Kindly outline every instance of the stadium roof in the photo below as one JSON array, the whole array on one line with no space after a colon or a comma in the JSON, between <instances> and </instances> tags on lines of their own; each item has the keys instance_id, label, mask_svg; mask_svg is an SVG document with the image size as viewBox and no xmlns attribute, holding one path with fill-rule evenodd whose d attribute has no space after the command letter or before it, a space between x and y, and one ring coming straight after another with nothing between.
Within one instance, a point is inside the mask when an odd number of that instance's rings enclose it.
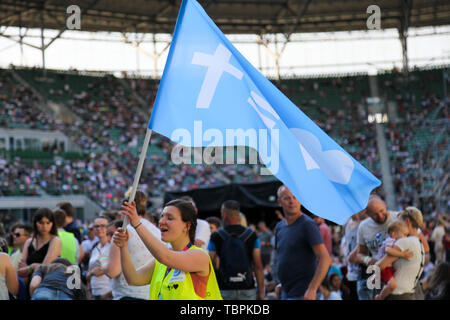
<instances>
[{"instance_id":1,"label":"stadium roof","mask_svg":"<svg viewBox=\"0 0 450 320\"><path fill-rule=\"evenodd\" d=\"M450 1L444 0L287 0L199 0L206 11L225 34L245 33L260 34L272 33L321 32L367 30L366 22L370 14L366 10L370 5L377 4L381 10L381 29L394 28L450 25ZM68 15L66 11L68 6L75 4L81 8L81 31L137 32L141 33L172 33L174 28L181 0L22 0L0 0L0 26L12 26L28 28L39 28L64 30Z\"/></svg>"}]
</instances>

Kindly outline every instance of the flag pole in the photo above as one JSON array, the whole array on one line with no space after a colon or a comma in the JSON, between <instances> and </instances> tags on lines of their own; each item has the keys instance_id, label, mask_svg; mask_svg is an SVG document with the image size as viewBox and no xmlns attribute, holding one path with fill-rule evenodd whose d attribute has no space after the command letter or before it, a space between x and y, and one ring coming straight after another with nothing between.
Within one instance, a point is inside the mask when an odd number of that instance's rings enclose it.
<instances>
[{"instance_id":1,"label":"flag pole","mask_svg":"<svg viewBox=\"0 0 450 320\"><path fill-rule=\"evenodd\" d=\"M134 200L139 182L142 170L146 156L149 143L153 130L147 128L146 134L144 140L140 155L139 160L134 179L131 192L128 201L131 204ZM122 227L125 231L126 230L129 220L127 216L125 216Z\"/></svg>"}]
</instances>

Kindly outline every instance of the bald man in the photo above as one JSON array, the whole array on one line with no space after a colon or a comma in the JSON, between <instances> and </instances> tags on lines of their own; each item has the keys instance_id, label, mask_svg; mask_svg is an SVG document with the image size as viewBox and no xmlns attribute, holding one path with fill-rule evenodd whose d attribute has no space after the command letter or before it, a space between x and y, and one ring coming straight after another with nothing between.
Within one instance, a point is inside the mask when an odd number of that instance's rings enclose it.
<instances>
[{"instance_id":1,"label":"bald man","mask_svg":"<svg viewBox=\"0 0 450 320\"><path fill-rule=\"evenodd\" d=\"M277 274L281 284L281 299L286 300L315 300L317 296L317 292L320 285L328 272L331 262L331 258L323 242L319 229L314 220L301 212L301 204L286 186L282 185L277 192L278 200L278 204L282 207L285 218L276 225L275 230L275 248L277 256Z\"/></svg>"},{"instance_id":2,"label":"bald man","mask_svg":"<svg viewBox=\"0 0 450 320\"><path fill-rule=\"evenodd\" d=\"M357 236L357 246L353 253L349 257L350 262L356 263L360 265L360 274L358 278L357 285L358 296L359 300L373 300L378 292L376 289L367 289L367 278L372 274L367 274L366 270L369 265L373 265L377 262L376 258L379 248L385 239L388 237L387 230L389 224L396 219L397 212L393 212L387 211L385 202L378 195L372 195L369 199L365 212L368 218L361 222L358 227Z\"/></svg>"}]
</instances>

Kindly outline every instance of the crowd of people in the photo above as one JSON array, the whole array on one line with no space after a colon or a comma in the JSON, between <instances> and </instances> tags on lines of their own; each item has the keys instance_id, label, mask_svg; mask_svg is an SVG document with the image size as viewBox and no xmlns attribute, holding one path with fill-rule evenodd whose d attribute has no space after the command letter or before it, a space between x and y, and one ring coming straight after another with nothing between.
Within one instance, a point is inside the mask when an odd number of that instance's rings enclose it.
<instances>
[{"instance_id":1,"label":"crowd of people","mask_svg":"<svg viewBox=\"0 0 450 320\"><path fill-rule=\"evenodd\" d=\"M81 119L71 123L60 121L38 108L39 99L35 93L14 81L10 71L5 69L0 76L0 86L4 108L0 108L0 122L2 128L14 128L17 124L28 125L31 129L58 130L69 136L77 145L82 146L82 159L76 160L57 158L52 164L35 161L32 166L19 157L7 159L6 154L0 156L0 173L4 186L0 191L4 195L10 195L12 189L25 195L66 194L88 194L103 207L120 207L120 200L130 184L134 176L133 168L137 165L139 148L148 120L137 110L138 106L116 78L107 76L93 78L82 92L73 92L67 82L65 87L71 94L71 98L64 102ZM143 174L149 185L156 186L145 190L156 197L163 195L163 190L174 191L221 185L240 180L252 181L261 181L266 179L257 174L258 170L253 170L253 165L229 165L221 170L216 166L189 164L174 165L171 161L166 161L174 146L170 140L155 133L150 143L162 152L149 155L149 159L145 163ZM53 153L57 156L63 150L57 150ZM141 88L142 86L130 85L131 88ZM40 77L35 77L36 82L42 81ZM58 75L54 75L59 80L64 81ZM51 98L54 93L48 92ZM130 79L131 84L136 81Z\"/></svg>"},{"instance_id":2,"label":"crowd of people","mask_svg":"<svg viewBox=\"0 0 450 320\"><path fill-rule=\"evenodd\" d=\"M0 113L0 126L6 128L22 125L45 130L59 130L69 136L77 145L82 146L82 159L73 160L57 157L61 150L54 150L55 160L52 164L35 161L32 166L19 157L9 158L6 153L0 154L0 177L2 181L1 194L8 195L12 190L25 195L66 194L88 194L103 207L119 209L120 201L133 179L138 156L148 119L142 116L139 104L132 95L138 95L144 99L154 99L157 86L156 81L124 77L121 82L113 76L95 77L84 76L84 89L71 87L70 79L62 73L49 71L46 76L64 84L64 102L80 120L72 123L62 122L37 107L39 100L35 92L16 82L10 70L3 70L0 75L1 108ZM389 79L380 78L379 85L382 92L395 92L392 96L385 95L396 102L401 121L390 122L384 126L392 170L398 208L414 203L423 210L432 211L439 200L444 199L447 193L445 188L440 196L432 188L439 188L443 175L448 167L448 126L447 101L423 84L417 93L404 86L398 86L402 76L395 74ZM374 124L368 122L365 99L369 96L367 76L354 76L339 78L285 80L276 85L289 97L327 133L380 179L381 173ZM153 197L161 197L165 191L185 191L202 187L210 187L234 182L267 181L274 177L259 175L259 165L244 164L236 165L174 164L168 160L174 146L170 140L155 133L150 141L150 149L160 150L151 154L145 164L142 176L147 185L146 192ZM439 73L422 71L415 76L418 83L425 76L428 83L440 82ZM61 95L49 90L43 94L49 98L59 99ZM420 137L423 131L429 132L428 137L440 137L437 141ZM43 78L35 76L33 81L37 88ZM39 70L27 70L33 74L39 74ZM123 80L128 84L129 90L122 85ZM412 125L416 130L409 130Z\"/></svg>"},{"instance_id":3,"label":"crowd of people","mask_svg":"<svg viewBox=\"0 0 450 320\"><path fill-rule=\"evenodd\" d=\"M409 81L404 81L402 74L395 70L391 73L379 75L377 80L380 96L386 103L393 102L397 112L389 115L389 122L383 125L393 179L398 209L414 204L420 207L422 211L430 212L434 210L438 201L436 191L442 189L449 163L448 145L449 141L448 110L449 100L443 97L442 78L442 70L416 70L410 73ZM328 134L377 177L382 177L376 137L375 123L368 120L368 109L362 106L367 105L366 99L371 96L367 76L351 76L347 77L330 77L319 79L292 79L281 82L280 89L324 130ZM440 200L448 198L448 192L444 189Z\"/></svg>"},{"instance_id":4,"label":"crowd of people","mask_svg":"<svg viewBox=\"0 0 450 320\"><path fill-rule=\"evenodd\" d=\"M55 209L41 208L34 213L31 225L24 221L1 227L0 234L0 299L39 300L148 300L196 299L267 300L385 300L433 300L450 299L450 223L448 215L440 215L427 222L419 208L408 206L399 211L388 211L382 198L375 194L371 195L366 209L354 215L341 227L303 210L301 204L286 186L280 186L276 196L280 209L275 212L276 218L269 228L265 221L248 222L238 201L226 200L220 208L221 215L200 219L194 199L186 196L166 203L158 217L148 208L148 196L139 189L133 203L123 201L120 211L105 211L86 225L79 225L74 219L74 209L70 202L60 202ZM123 230L123 219L126 215L130 221Z\"/></svg>"},{"instance_id":5,"label":"crowd of people","mask_svg":"<svg viewBox=\"0 0 450 320\"><path fill-rule=\"evenodd\" d=\"M63 84L60 89L41 92L47 99L63 102L79 119L73 122L61 121L41 109L38 93L16 81L12 74L15 70L0 70L0 127L57 130L65 133L81 150L79 159L67 159L61 156L64 150L57 145L47 150L54 156L50 163L10 156L0 143L0 195L87 194L106 210L93 221L75 222L71 203L60 203L56 209L42 208L36 211L30 225L24 220L15 225L12 217L2 216L4 224L0 270L0 299L175 299L182 298L367 300L386 299L448 299L449 267L448 217L445 213L449 191L444 181L448 178L448 100L426 86L441 80L439 73L422 71L412 76L421 88L401 86L400 76L379 77L379 85L384 99L395 102L400 121L390 121L382 127L386 137L397 204L396 212L386 210L384 189L378 187L365 210L351 217L345 225L337 226L319 217L302 212L301 205L285 186L276 194L281 210L276 211L276 225L257 220L248 224L238 202L229 199L222 204L220 217L200 219L193 199L183 198L160 208L146 207L153 197L162 197L166 191L184 191L236 182L268 181L275 178L259 175L259 165L242 164L226 165L187 164L175 165L169 160L174 144L156 133L152 136L149 154L141 177L143 192L138 192L135 204L123 204L132 181L148 119L143 116L136 95L147 101L154 99L158 83L149 80L124 78L120 81L113 76L87 77L82 89L75 89L64 73L48 72L47 77ZM369 122L365 99L370 96L366 75L344 78L282 80L277 86L325 131L377 177L382 178L374 123ZM122 216L128 216L131 222L126 231L122 229ZM177 290L172 279L190 279ZM39 90L39 82L48 80L37 76L32 80ZM381 269L379 281L371 276L376 268ZM80 281L73 277L76 267L80 270Z\"/></svg>"}]
</instances>

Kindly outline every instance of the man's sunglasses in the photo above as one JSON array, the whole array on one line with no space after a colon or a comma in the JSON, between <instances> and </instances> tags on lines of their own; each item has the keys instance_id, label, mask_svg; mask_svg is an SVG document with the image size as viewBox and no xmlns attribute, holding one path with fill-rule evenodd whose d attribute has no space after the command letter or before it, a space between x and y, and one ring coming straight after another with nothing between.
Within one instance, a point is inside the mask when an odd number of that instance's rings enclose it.
<instances>
[{"instance_id":1,"label":"man's sunglasses","mask_svg":"<svg viewBox=\"0 0 450 320\"><path fill-rule=\"evenodd\" d=\"M17 233L12 234L16 237L18 237L25 236L25 234Z\"/></svg>"}]
</instances>

